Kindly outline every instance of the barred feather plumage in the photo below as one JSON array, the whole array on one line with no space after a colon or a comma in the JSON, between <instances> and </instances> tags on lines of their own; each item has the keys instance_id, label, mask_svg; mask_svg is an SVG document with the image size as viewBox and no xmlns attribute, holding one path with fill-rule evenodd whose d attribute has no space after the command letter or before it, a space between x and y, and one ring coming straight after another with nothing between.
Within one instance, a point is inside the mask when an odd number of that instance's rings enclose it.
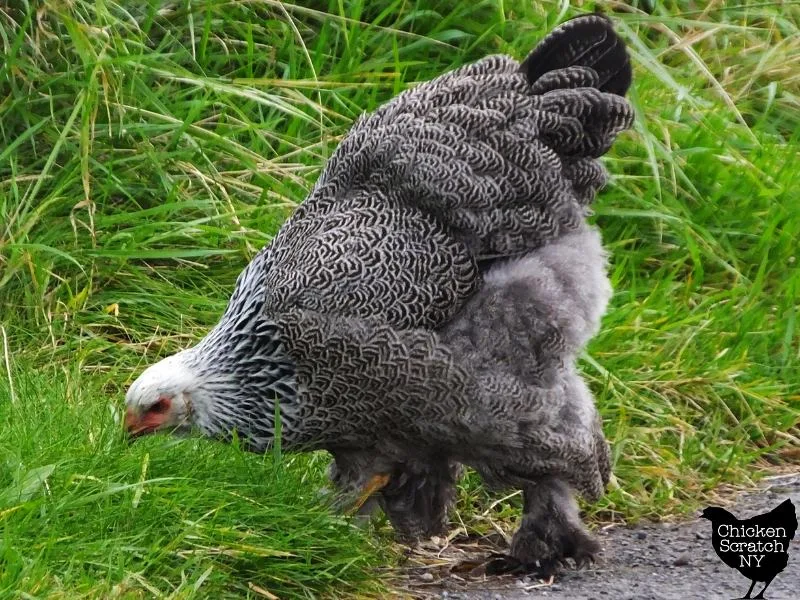
<instances>
[{"instance_id":1,"label":"barred feather plumage","mask_svg":"<svg viewBox=\"0 0 800 600\"><path fill-rule=\"evenodd\" d=\"M600 235L584 221L587 209L607 177L598 159L632 122L634 113L624 97L631 80L628 54L606 18L595 15L570 21L549 35L522 64L507 56L490 56L409 90L357 121L332 156L311 193L241 276L222 321L199 345L149 369L127 394L130 408L141 411L166 392L191 398L193 424L213 436L228 437L234 429L259 452L272 442L278 401L284 448L328 448L336 459L333 478L342 489L357 489L370 475L390 472L390 483L378 498L401 536L431 535L444 525L458 463L472 465L490 484L524 488L527 515L511 549L517 560L554 560L597 549L581 527L570 489L597 499L608 480L611 460L591 394L575 368L575 358L597 329L611 292ZM558 505L546 528L534 515ZM169 387L177 371L183 389Z\"/></svg>"}]
</instances>

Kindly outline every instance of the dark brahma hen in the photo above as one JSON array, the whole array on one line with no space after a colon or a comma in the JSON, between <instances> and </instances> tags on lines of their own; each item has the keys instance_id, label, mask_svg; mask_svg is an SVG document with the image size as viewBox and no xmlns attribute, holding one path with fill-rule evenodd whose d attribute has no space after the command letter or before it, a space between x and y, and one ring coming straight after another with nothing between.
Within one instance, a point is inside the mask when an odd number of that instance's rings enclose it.
<instances>
[{"instance_id":1,"label":"dark brahma hen","mask_svg":"<svg viewBox=\"0 0 800 600\"><path fill-rule=\"evenodd\" d=\"M384 508L400 538L422 538L444 529L460 464L473 466L489 485L524 490L524 516L505 565L550 572L568 557L581 564L600 549L580 521L574 494L595 500L603 492L610 473L609 453L593 399L575 367L576 356L597 329L611 292L600 234L585 222L588 207L606 178L598 159L633 121L633 111L624 97L632 79L627 50L607 19L595 14L568 21L545 38L522 64L507 56L490 56L407 91L358 121L336 150L309 196L243 272L221 321L199 344L149 367L127 391L127 428L136 435L162 429L194 429L225 440L235 431L254 451L264 452L274 439L276 414L280 415L283 447L298 450L327 449L335 457L330 476L343 493L374 499Z\"/></svg>"}]
</instances>

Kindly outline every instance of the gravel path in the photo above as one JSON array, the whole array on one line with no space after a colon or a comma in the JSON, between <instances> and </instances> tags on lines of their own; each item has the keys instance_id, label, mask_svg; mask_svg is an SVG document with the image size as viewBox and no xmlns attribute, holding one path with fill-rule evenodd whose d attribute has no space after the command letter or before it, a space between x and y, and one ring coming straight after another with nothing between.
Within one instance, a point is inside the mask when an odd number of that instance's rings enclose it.
<instances>
[{"instance_id":1,"label":"gravel path","mask_svg":"<svg viewBox=\"0 0 800 600\"><path fill-rule=\"evenodd\" d=\"M480 581L465 581L450 577L423 587L412 586L421 597L454 600L533 600L541 597L550 600L659 600L696 599L708 600L741 598L747 591L751 581L719 561L710 542L711 524L704 519L677 524L641 525L634 528L618 527L597 534L605 548L595 567L581 571L566 571L548 586L537 580L513 578L486 578ZM789 496L796 506L800 506L800 473L769 478L761 491L741 493L729 509L740 519L768 512ZM800 597L800 534L791 544L788 567L772 582L766 594L767 600L795 600ZM757 583L753 595L762 589L763 584Z\"/></svg>"}]
</instances>

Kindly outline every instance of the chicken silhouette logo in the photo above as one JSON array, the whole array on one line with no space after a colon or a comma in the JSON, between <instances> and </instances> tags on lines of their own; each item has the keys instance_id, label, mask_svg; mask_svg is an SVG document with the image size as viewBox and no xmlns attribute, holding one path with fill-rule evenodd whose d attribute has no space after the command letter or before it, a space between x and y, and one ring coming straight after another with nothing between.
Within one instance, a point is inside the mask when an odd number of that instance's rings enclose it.
<instances>
[{"instance_id":1,"label":"chicken silhouette logo","mask_svg":"<svg viewBox=\"0 0 800 600\"><path fill-rule=\"evenodd\" d=\"M712 542L715 552L725 564L740 571L743 575L751 580L751 584L744 598L749 599L757 581L765 583L764 587L753 599L765 599L764 593L774 578L786 568L789 559L788 554L790 542L794 537L798 524L794 504L788 499L771 511L746 520L740 520L722 507L710 507L705 509L700 516L712 522Z\"/></svg>"}]
</instances>

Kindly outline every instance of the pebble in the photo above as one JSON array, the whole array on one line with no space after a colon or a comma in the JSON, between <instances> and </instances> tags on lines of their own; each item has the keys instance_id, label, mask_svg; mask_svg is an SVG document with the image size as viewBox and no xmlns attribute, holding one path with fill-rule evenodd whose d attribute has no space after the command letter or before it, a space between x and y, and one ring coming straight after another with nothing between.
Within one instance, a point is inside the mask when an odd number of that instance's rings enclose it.
<instances>
[{"instance_id":1,"label":"pebble","mask_svg":"<svg viewBox=\"0 0 800 600\"><path fill-rule=\"evenodd\" d=\"M647 538L647 533L643 531L639 531L636 536L638 540L643 540Z\"/></svg>"},{"instance_id":2,"label":"pebble","mask_svg":"<svg viewBox=\"0 0 800 600\"><path fill-rule=\"evenodd\" d=\"M685 554L683 554L676 558L673 564L676 566L685 566L689 564L690 563L690 559L689 555Z\"/></svg>"},{"instance_id":3,"label":"pebble","mask_svg":"<svg viewBox=\"0 0 800 600\"><path fill-rule=\"evenodd\" d=\"M423 572L419 577L420 580L427 582L433 581L434 577L432 573L428 572Z\"/></svg>"}]
</instances>

